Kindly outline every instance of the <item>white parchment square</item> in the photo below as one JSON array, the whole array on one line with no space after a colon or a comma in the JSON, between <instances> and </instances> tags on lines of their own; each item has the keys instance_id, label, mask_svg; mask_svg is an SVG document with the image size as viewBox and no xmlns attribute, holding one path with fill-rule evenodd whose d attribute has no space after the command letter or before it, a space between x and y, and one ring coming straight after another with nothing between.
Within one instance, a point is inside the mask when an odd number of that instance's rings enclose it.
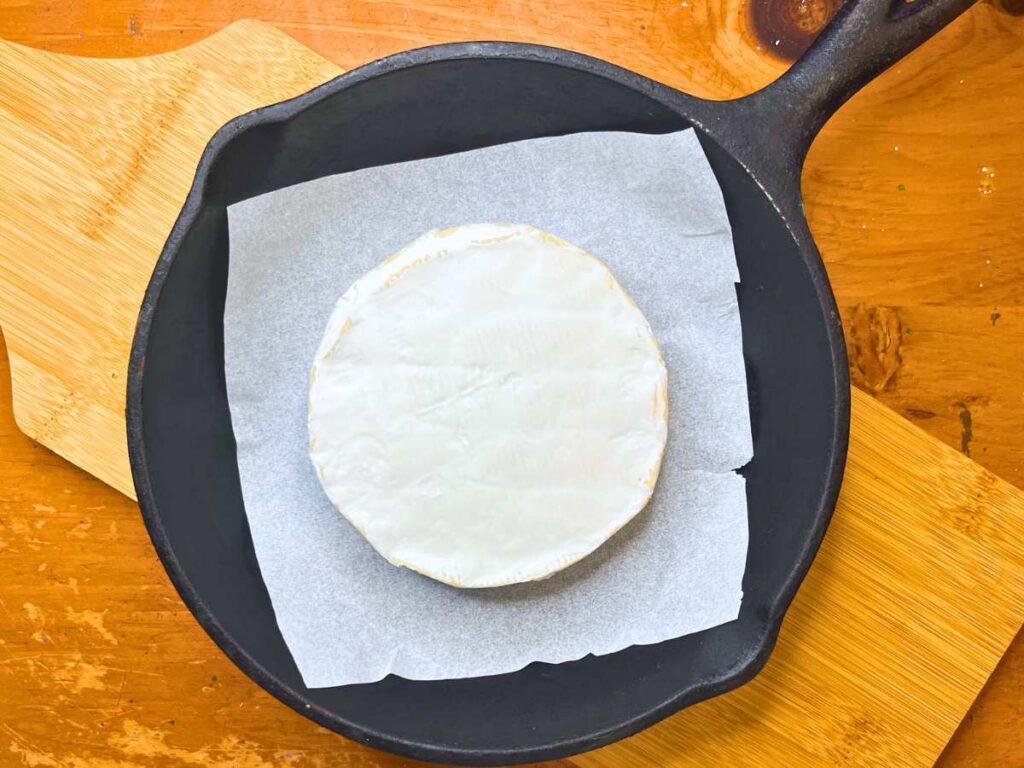
<instances>
[{"instance_id":1,"label":"white parchment square","mask_svg":"<svg viewBox=\"0 0 1024 768\"><path fill-rule=\"evenodd\" d=\"M734 472L753 455L735 283L739 275L721 192L692 130L665 135L594 133L539 139L327 177L238 203L229 208L230 264L224 322L226 379L244 500L257 556L281 630L307 686L318 687L375 681L390 673L414 679L458 678L511 672L533 661L559 662L672 638L733 620L738 616L747 545L745 481ZM333 508L320 487L307 453L306 412L309 367L336 299L357 279L392 253L431 229L485 221L529 224L563 238L601 258L644 311L660 343L669 371L669 440L656 491L647 509L595 553L546 581L488 590L457 590L386 562Z\"/></svg>"}]
</instances>

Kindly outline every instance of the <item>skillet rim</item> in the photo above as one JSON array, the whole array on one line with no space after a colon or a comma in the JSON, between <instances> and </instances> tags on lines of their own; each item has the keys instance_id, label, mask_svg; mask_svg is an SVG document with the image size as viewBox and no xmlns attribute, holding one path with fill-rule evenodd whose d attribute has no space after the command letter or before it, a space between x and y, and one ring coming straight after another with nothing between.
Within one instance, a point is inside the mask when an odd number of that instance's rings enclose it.
<instances>
[{"instance_id":1,"label":"skillet rim","mask_svg":"<svg viewBox=\"0 0 1024 768\"><path fill-rule=\"evenodd\" d=\"M730 149L720 122L728 103L700 99L598 58L559 48L532 44L500 42L465 42L429 46L393 54L349 71L291 99L257 109L234 118L216 132L203 150L190 190L158 258L140 308L129 361L126 406L127 438L132 475L143 519L160 560L183 601L205 631L236 666L277 699L321 725L354 740L399 755L438 762L493 765L557 759L600 747L634 734L692 704L731 690L751 680L764 666L775 644L784 615L816 554L834 511L846 462L850 422L850 390L845 343L836 303L821 259L805 221L799 187L799 166L794 171L798 222L782 210L770 184ZM150 481L144 434L142 393L150 331L162 289L181 244L201 211L209 171L222 151L237 136L258 125L285 122L333 94L388 73L443 62L469 59L526 61L564 67L593 75L632 89L670 109L722 145L762 191L798 247L815 290L832 357L834 400L830 469L802 551L760 625L760 634L750 642L750 649L729 672L716 678L701 680L667 700L610 729L539 746L506 750L466 749L408 740L361 727L314 703L269 672L219 623L180 565L165 530Z\"/></svg>"}]
</instances>

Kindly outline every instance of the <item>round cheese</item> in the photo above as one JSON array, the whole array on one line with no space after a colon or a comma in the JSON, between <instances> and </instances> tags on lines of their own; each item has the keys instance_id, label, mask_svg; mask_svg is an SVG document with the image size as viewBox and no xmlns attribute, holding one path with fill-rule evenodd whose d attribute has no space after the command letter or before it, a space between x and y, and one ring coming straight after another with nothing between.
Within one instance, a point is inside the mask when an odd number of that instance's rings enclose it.
<instances>
[{"instance_id":1,"label":"round cheese","mask_svg":"<svg viewBox=\"0 0 1024 768\"><path fill-rule=\"evenodd\" d=\"M340 511L388 561L457 587L491 587L544 578L593 552L647 504L657 478L667 437L667 372L657 343L642 312L599 259L551 235L528 226L479 223L426 234L361 278L338 300L312 366L309 405L310 455L326 494Z\"/></svg>"}]
</instances>

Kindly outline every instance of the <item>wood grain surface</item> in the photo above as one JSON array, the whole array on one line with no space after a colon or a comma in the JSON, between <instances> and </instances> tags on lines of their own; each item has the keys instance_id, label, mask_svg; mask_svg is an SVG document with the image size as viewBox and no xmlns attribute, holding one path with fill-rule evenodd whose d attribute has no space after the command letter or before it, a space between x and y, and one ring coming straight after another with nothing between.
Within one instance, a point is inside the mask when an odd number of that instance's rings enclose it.
<instances>
[{"instance_id":1,"label":"wood grain surface","mask_svg":"<svg viewBox=\"0 0 1024 768\"><path fill-rule=\"evenodd\" d=\"M338 68L270 26L241 21L209 40L153 58L101 59L59 55L0 41L0 321L6 340L13 379L13 408L18 425L29 435L129 496L135 496L128 460L124 413L127 362L139 307L159 252L178 214L207 141L222 124L245 111L297 95L341 72Z\"/></svg>"},{"instance_id":2,"label":"wood grain surface","mask_svg":"<svg viewBox=\"0 0 1024 768\"><path fill-rule=\"evenodd\" d=\"M1014 216L1023 200L1024 30L1020 2L981 5L861 93L827 126L811 153L804 178L809 218L844 312L855 382L935 435L1016 484L1024 480L1022 433L1024 426L1024 334L1020 306L1024 243ZM54 51L101 56L141 55L175 48L208 35L238 16L262 17L345 68L414 45L462 39L514 39L555 44L598 55L699 95L722 97L739 95L771 80L810 37L829 3L763 3L756 14L739 2L623 2L341 3L186 2L178 4L103 1L85 5L0 2L0 37ZM951 745L943 761L950 765L1023 765L1024 655L1019 641ZM0 494L16 485L45 508L74 497L78 509L129 503L36 448L25 448L13 432L0 436ZM69 613L93 624L134 569L147 564L141 550L94 585L89 604ZM185 632L187 618L170 594L169 632ZM3 524L19 531L44 519L15 518L3 510ZM18 582L2 559L3 600ZM141 734L151 753L135 751L135 760L163 753ZM142 590L131 597L139 612L150 608ZM634 752L654 764L661 755L647 747ZM60 545L71 555L79 538L69 534ZM56 582L42 581L51 597L62 594ZM227 749L208 730L208 749ZM247 693L237 691L231 702L245 702ZM25 685L23 666L14 684ZM85 626L74 637L86 643ZM179 704L193 695L179 690ZM75 718L69 705L59 716ZM149 677L154 690L166 683Z\"/></svg>"}]
</instances>

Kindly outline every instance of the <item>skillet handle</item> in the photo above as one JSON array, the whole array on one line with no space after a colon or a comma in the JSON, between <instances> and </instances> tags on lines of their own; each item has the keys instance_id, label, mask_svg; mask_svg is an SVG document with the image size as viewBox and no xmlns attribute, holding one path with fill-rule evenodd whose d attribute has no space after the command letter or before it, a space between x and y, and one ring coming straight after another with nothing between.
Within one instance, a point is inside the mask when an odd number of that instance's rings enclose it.
<instances>
[{"instance_id":1,"label":"skillet handle","mask_svg":"<svg viewBox=\"0 0 1024 768\"><path fill-rule=\"evenodd\" d=\"M923 43L969 8L976 0L846 0L831 22L801 58L781 77L761 90L735 101L718 103L719 108L707 128L759 177L776 179L791 188L776 190L781 193L799 192L799 177L804 159L813 139L824 124L853 94L879 74Z\"/></svg>"}]
</instances>

